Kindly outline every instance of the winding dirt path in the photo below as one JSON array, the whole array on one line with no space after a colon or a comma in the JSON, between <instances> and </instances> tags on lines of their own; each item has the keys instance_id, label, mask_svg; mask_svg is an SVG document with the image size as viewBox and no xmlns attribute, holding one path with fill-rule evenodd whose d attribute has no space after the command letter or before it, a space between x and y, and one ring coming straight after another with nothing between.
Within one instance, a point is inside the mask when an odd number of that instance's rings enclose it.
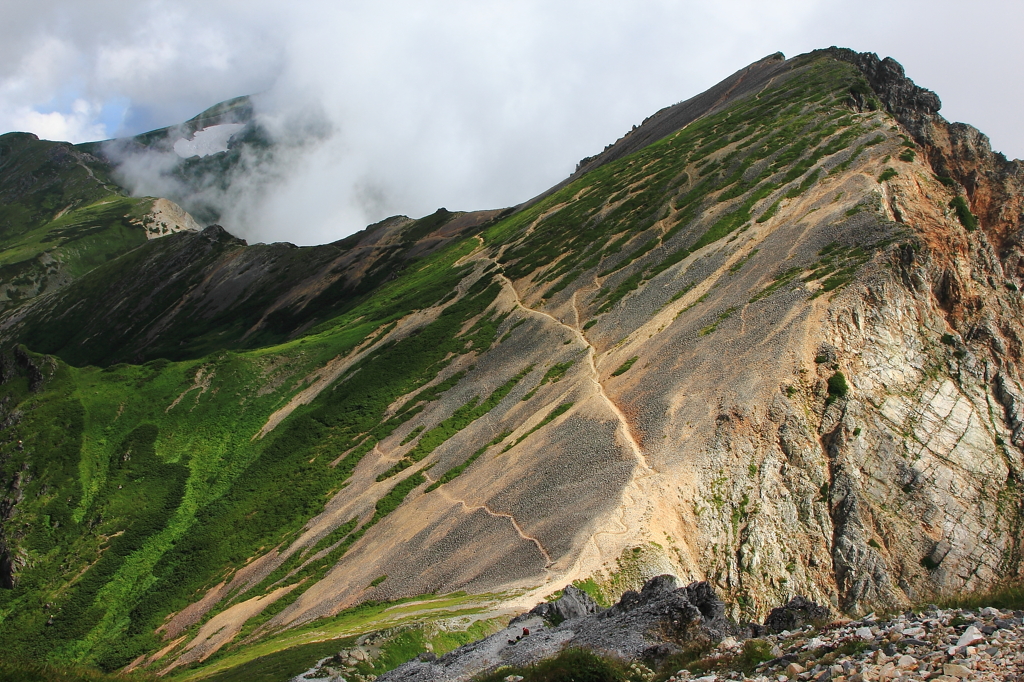
<instances>
[{"instance_id":1,"label":"winding dirt path","mask_svg":"<svg viewBox=\"0 0 1024 682\"><path fill-rule=\"evenodd\" d=\"M603 385L600 381L595 359L596 350L579 328L579 315L575 302L575 293L573 300L573 306L576 317L576 326L566 324L556 317L546 312L531 308L523 303L513 283L504 274L499 272L498 276L506 287L512 292L517 306L530 313L546 317L568 330L583 344L587 347L587 360L590 371L590 379L598 394L615 415L624 439L640 465L646 471L652 470L644 455L638 442L634 436L628 420L622 411L606 392Z\"/></svg>"},{"instance_id":2,"label":"winding dirt path","mask_svg":"<svg viewBox=\"0 0 1024 682\"><path fill-rule=\"evenodd\" d=\"M545 562L545 571L554 563L549 553L537 537L526 534L513 515L494 511L486 504L471 505L464 500L455 497L441 486L435 490L449 501L460 505L465 509L468 514L478 510L482 510L489 515L493 517L507 519L521 539L533 543L544 558ZM429 479L429 476L423 475Z\"/></svg>"}]
</instances>

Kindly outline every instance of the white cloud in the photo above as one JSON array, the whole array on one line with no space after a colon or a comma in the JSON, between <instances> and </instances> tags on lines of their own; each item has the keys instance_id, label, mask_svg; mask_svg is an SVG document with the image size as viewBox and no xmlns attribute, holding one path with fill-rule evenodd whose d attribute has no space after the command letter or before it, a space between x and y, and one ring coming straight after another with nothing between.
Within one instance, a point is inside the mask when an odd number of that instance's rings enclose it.
<instances>
[{"instance_id":1,"label":"white cloud","mask_svg":"<svg viewBox=\"0 0 1024 682\"><path fill-rule=\"evenodd\" d=\"M93 117L96 107L83 99L77 99L72 103L70 112L66 113L54 112L42 113L27 107L20 107L8 114L17 129L31 131L43 139L81 141L100 139L106 135L106 127L101 123L95 122Z\"/></svg>"},{"instance_id":2,"label":"white cloud","mask_svg":"<svg viewBox=\"0 0 1024 682\"><path fill-rule=\"evenodd\" d=\"M283 3L278 0L40 0L24 11L19 4L0 28L0 129L33 128L39 134L78 140L117 132L102 128L104 106L116 99L129 101L125 133L183 121L216 102L241 94L261 92L260 109L286 139L290 129L314 123L332 134L304 151L286 154L285 165L222 198L234 230L252 239L286 239L302 243L335 239L389 213L424 215L443 205L453 210L518 204L568 175L579 158L596 152L661 107L696 94L744 65L777 50L793 54L834 44L891 55L906 65L910 77L940 93L948 117L974 123L1012 156L1024 156L1024 136L1014 115L1024 104L1023 43L1014 36L1022 12L1010 3L980 0L968 10L950 0L807 0L699 2L695 0L434 0L396 0ZM137 186L159 189L152 176L139 176Z\"/></svg>"}]
</instances>

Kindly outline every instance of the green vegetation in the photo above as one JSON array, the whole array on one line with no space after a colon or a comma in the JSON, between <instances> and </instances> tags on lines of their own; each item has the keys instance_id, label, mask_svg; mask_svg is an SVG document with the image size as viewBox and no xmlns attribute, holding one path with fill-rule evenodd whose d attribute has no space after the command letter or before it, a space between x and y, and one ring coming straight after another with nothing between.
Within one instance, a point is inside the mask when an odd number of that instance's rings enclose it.
<instances>
[{"instance_id":1,"label":"green vegetation","mask_svg":"<svg viewBox=\"0 0 1024 682\"><path fill-rule=\"evenodd\" d=\"M992 607L1003 610L1024 610L1024 586L1018 582L1007 582L986 591L948 595L937 598L937 604L943 608L976 609L986 607Z\"/></svg>"},{"instance_id":2,"label":"green vegetation","mask_svg":"<svg viewBox=\"0 0 1024 682\"><path fill-rule=\"evenodd\" d=\"M374 515L362 530L374 524L399 506L413 489L423 484L426 480L422 471L411 475L399 483L386 494L376 503ZM423 471L429 470L430 466L425 467Z\"/></svg>"},{"instance_id":3,"label":"green vegetation","mask_svg":"<svg viewBox=\"0 0 1024 682\"><path fill-rule=\"evenodd\" d=\"M885 239L863 247L846 247L834 241L819 252L821 258L809 267L813 271L802 280L808 282L821 280L821 287L810 297L813 299L842 287L852 281L859 268L865 263L870 260L872 252L886 246L890 241Z\"/></svg>"},{"instance_id":4,"label":"green vegetation","mask_svg":"<svg viewBox=\"0 0 1024 682\"><path fill-rule=\"evenodd\" d=\"M589 595L597 604L603 608L609 608L613 603L609 596L596 581L591 578L574 580L572 584L577 588Z\"/></svg>"},{"instance_id":5,"label":"green vegetation","mask_svg":"<svg viewBox=\"0 0 1024 682\"><path fill-rule=\"evenodd\" d=\"M230 659L218 661L218 666L225 666L211 675L195 677L186 674L185 679L200 679L212 682L279 682L293 677L310 668L320 660L352 647L357 639L350 632L358 632L374 622L375 618L409 599L394 602L365 602L359 606L346 610L329 620L349 624L339 632L337 638L324 641L312 641L269 652L229 665ZM372 669L368 663L357 664L357 672L362 675L381 674L396 667L427 650L426 645L431 644L435 652L441 655L464 644L483 638L496 629L492 621L476 621L467 630L434 632L417 625L405 625L397 633L379 644L380 656L374 659ZM323 629L315 635L323 638ZM320 628L326 624L321 620Z\"/></svg>"},{"instance_id":6,"label":"green vegetation","mask_svg":"<svg viewBox=\"0 0 1024 682\"><path fill-rule=\"evenodd\" d=\"M466 272L450 265L474 245L470 239L383 288L386 298L371 301L302 341L244 354L222 353L200 361L76 369L57 363L41 394L28 392L28 378L0 387L10 405L36 405L8 434L26 443L25 451L10 451L18 467L34 452L46 452L46 466L29 486L32 501L21 514L36 531L24 541L36 567L22 572L19 591L0 590L0 633L11 647L37 660L88 661L110 670L159 645L152 632L167 613L182 608L228 568L241 566L264 547L276 546L318 512L374 444L416 413L416 406L385 420L387 406L431 381L455 356L485 344L490 333L484 324L460 337L458 331L490 305L499 290L485 276L416 335L374 348L332 389L296 412L264 440L251 440L290 388L259 395L266 358L277 357L289 362L288 369L298 377L358 344L399 309L425 306L444 297ZM329 538L340 545L287 579L293 582L313 577L331 567L364 529ZM402 502L417 475L391 490L376 508L374 522ZM45 594L59 612L46 627L47 613L24 605L36 594ZM282 608L312 582L308 580L277 607ZM279 495L280 480L289 480L289 496ZM50 362L39 356L30 356L36 364ZM82 575L68 586L66 576Z\"/></svg>"},{"instance_id":7,"label":"green vegetation","mask_svg":"<svg viewBox=\"0 0 1024 682\"><path fill-rule=\"evenodd\" d=\"M846 102L851 85L860 77L853 66L825 60L810 60L800 78L766 91L759 98L740 102L717 114L693 122L687 128L625 158L596 169L527 210L484 232L486 243L505 246L500 262L508 276L514 279L533 275L536 281L555 283L544 295L552 296L589 270L606 279L592 301L599 313L607 312L637 288L695 252L753 224L753 207L787 185L786 196L797 197L822 177L821 162L841 152L869 131L861 115L850 115ZM847 166L862 150L887 139L881 134L859 144L846 161ZM702 223L701 216L714 205L724 206L711 226ZM778 210L778 199L757 218L765 222ZM523 230L532 225L529 239L523 239ZM659 223L671 226L663 233L655 225ZM721 127L741 134L720 134Z\"/></svg>"},{"instance_id":8,"label":"green vegetation","mask_svg":"<svg viewBox=\"0 0 1024 682\"><path fill-rule=\"evenodd\" d=\"M675 302L681 298L690 291L696 286L696 282L691 282L685 286L677 292L669 299L669 303Z\"/></svg>"},{"instance_id":9,"label":"green vegetation","mask_svg":"<svg viewBox=\"0 0 1024 682\"><path fill-rule=\"evenodd\" d=\"M894 168L888 167L883 170L883 171L878 177L878 182L882 183L891 179L897 176L899 174Z\"/></svg>"},{"instance_id":10,"label":"green vegetation","mask_svg":"<svg viewBox=\"0 0 1024 682\"><path fill-rule=\"evenodd\" d=\"M775 659L771 652L771 643L764 639L746 639L738 652L721 656L711 656L713 646L709 643L694 643L682 651L667 658L660 667L659 674L655 678L658 682L662 682L682 668L696 675L703 675L717 671L736 671L751 675L758 664Z\"/></svg>"},{"instance_id":11,"label":"green vegetation","mask_svg":"<svg viewBox=\"0 0 1024 682\"><path fill-rule=\"evenodd\" d=\"M565 374L573 365L575 361L571 360L563 363L557 363L547 370L545 374L536 386L521 398L522 403L530 400L542 386L548 383L555 383L561 380Z\"/></svg>"},{"instance_id":12,"label":"green vegetation","mask_svg":"<svg viewBox=\"0 0 1024 682\"><path fill-rule=\"evenodd\" d=\"M833 167L829 174L835 174L845 172L864 150L871 146L879 144L885 141L884 135L877 135L864 143L858 145L846 160Z\"/></svg>"},{"instance_id":13,"label":"green vegetation","mask_svg":"<svg viewBox=\"0 0 1024 682\"><path fill-rule=\"evenodd\" d=\"M63 284L148 242L144 222L153 202L151 198L128 198L110 181L110 169L97 158L84 155L67 143L44 141L22 133L0 134L0 170L3 174L4 200L0 205L0 288L15 305Z\"/></svg>"},{"instance_id":14,"label":"green vegetation","mask_svg":"<svg viewBox=\"0 0 1024 682\"><path fill-rule=\"evenodd\" d=\"M738 308L734 306L719 313L716 319L712 324L705 327L700 330L701 336L706 336L716 331L719 324L729 318Z\"/></svg>"},{"instance_id":15,"label":"green vegetation","mask_svg":"<svg viewBox=\"0 0 1024 682\"><path fill-rule=\"evenodd\" d=\"M729 268L730 274L734 274L740 270L759 250L755 248L749 253L734 264Z\"/></svg>"},{"instance_id":16,"label":"green vegetation","mask_svg":"<svg viewBox=\"0 0 1024 682\"><path fill-rule=\"evenodd\" d=\"M426 492L430 492L444 484L453 480L463 473L467 468L491 447L500 443L508 436L511 435L511 431L503 431L486 445L475 452L461 464L454 467L448 471L426 489Z\"/></svg>"},{"instance_id":17,"label":"green vegetation","mask_svg":"<svg viewBox=\"0 0 1024 682\"><path fill-rule=\"evenodd\" d=\"M781 203L781 198L770 205L756 220L757 223L763 223L775 216Z\"/></svg>"},{"instance_id":18,"label":"green vegetation","mask_svg":"<svg viewBox=\"0 0 1024 682\"><path fill-rule=\"evenodd\" d=\"M572 407L574 403L570 402L559 405L553 410L540 422L516 440L505 447L502 451L504 453L522 442L535 432L542 428L566 412Z\"/></svg>"},{"instance_id":19,"label":"green vegetation","mask_svg":"<svg viewBox=\"0 0 1024 682\"><path fill-rule=\"evenodd\" d=\"M909 162L913 162L916 157L916 152L912 149L906 149L900 153L898 157L900 161Z\"/></svg>"},{"instance_id":20,"label":"green vegetation","mask_svg":"<svg viewBox=\"0 0 1024 682\"><path fill-rule=\"evenodd\" d=\"M383 481L429 456L434 450L460 431L489 412L533 369L532 364L510 379L497 389L484 401L478 404L479 398L475 397L463 406L457 409L453 415L425 433L414 448L392 467L377 477L377 481Z\"/></svg>"},{"instance_id":21,"label":"green vegetation","mask_svg":"<svg viewBox=\"0 0 1024 682\"><path fill-rule=\"evenodd\" d=\"M958 219L963 226L968 232L972 232L977 229L979 223L976 216L972 213L966 199L963 195L957 195L949 204L950 208L954 209Z\"/></svg>"},{"instance_id":22,"label":"green vegetation","mask_svg":"<svg viewBox=\"0 0 1024 682\"><path fill-rule=\"evenodd\" d=\"M424 426L420 425L415 428L401 441L400 445L406 445L412 441L424 430Z\"/></svg>"},{"instance_id":23,"label":"green vegetation","mask_svg":"<svg viewBox=\"0 0 1024 682\"><path fill-rule=\"evenodd\" d=\"M0 660L0 682L154 682L160 678L142 673L130 674L109 674L85 667L72 665L55 665L11 658L6 653Z\"/></svg>"},{"instance_id":24,"label":"green vegetation","mask_svg":"<svg viewBox=\"0 0 1024 682\"><path fill-rule=\"evenodd\" d=\"M822 173L822 169L820 168L807 175L805 179L800 184L793 187L787 191L784 195L787 198L794 198L800 196L816 182L820 177Z\"/></svg>"},{"instance_id":25,"label":"green vegetation","mask_svg":"<svg viewBox=\"0 0 1024 682\"><path fill-rule=\"evenodd\" d=\"M222 672L202 678L211 682L278 682L289 679L307 670L320 659L336 654L339 650L351 645L355 638L323 641L289 648L259 657Z\"/></svg>"},{"instance_id":26,"label":"green vegetation","mask_svg":"<svg viewBox=\"0 0 1024 682\"><path fill-rule=\"evenodd\" d=\"M674 319L676 319L684 313L691 309L695 306L699 304L704 302L710 296L710 290L704 294L691 303L680 310L676 315Z\"/></svg>"},{"instance_id":27,"label":"green vegetation","mask_svg":"<svg viewBox=\"0 0 1024 682\"><path fill-rule=\"evenodd\" d=\"M766 297L778 290L784 287L794 280L804 269L797 267L792 267L782 272L775 277L772 283L760 292L750 299L749 303L753 303Z\"/></svg>"},{"instance_id":28,"label":"green vegetation","mask_svg":"<svg viewBox=\"0 0 1024 682\"><path fill-rule=\"evenodd\" d=\"M563 651L556 656L525 667L501 666L494 672L475 678L477 682L501 682L510 676L522 677L524 682L567 682L571 680L578 682L627 682L632 680L629 667L624 663L614 658L602 656L588 649L571 648Z\"/></svg>"},{"instance_id":29,"label":"green vegetation","mask_svg":"<svg viewBox=\"0 0 1024 682\"><path fill-rule=\"evenodd\" d=\"M828 380L827 384L828 390L828 397L825 404L830 404L835 401L847 397L849 390L849 386L844 375L841 371L836 371Z\"/></svg>"},{"instance_id":30,"label":"green vegetation","mask_svg":"<svg viewBox=\"0 0 1024 682\"><path fill-rule=\"evenodd\" d=\"M632 366L638 359L638 356L633 356L627 360L614 371L610 376L618 376L623 374L629 370Z\"/></svg>"},{"instance_id":31,"label":"green vegetation","mask_svg":"<svg viewBox=\"0 0 1024 682\"><path fill-rule=\"evenodd\" d=\"M503 343L511 336L512 332L526 321L526 318L521 318L511 325L506 333L502 335L499 343Z\"/></svg>"}]
</instances>

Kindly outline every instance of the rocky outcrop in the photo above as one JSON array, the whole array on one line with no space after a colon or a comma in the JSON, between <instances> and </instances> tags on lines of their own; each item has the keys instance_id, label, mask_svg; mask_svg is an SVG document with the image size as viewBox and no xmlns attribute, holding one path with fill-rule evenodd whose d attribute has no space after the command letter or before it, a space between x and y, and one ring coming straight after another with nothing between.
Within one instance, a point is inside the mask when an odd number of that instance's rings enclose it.
<instances>
[{"instance_id":1,"label":"rocky outcrop","mask_svg":"<svg viewBox=\"0 0 1024 682\"><path fill-rule=\"evenodd\" d=\"M568 585L563 591L561 597L552 602L546 602L539 604L526 614L512 620L511 625L515 625L524 620L534 617L539 617L552 624L557 625L564 621L598 613L602 610L598 605L587 593L572 585Z\"/></svg>"},{"instance_id":2,"label":"rocky outcrop","mask_svg":"<svg viewBox=\"0 0 1024 682\"><path fill-rule=\"evenodd\" d=\"M167 199L162 198L154 200L149 212L137 222L144 227L148 239L153 239L182 231L201 231L201 227L190 214L175 203Z\"/></svg>"},{"instance_id":3,"label":"rocky outcrop","mask_svg":"<svg viewBox=\"0 0 1024 682\"><path fill-rule=\"evenodd\" d=\"M734 629L724 615L725 606L708 583L693 583L686 587L678 587L675 576L661 575L648 580L639 592L627 591L620 601L607 610L598 611L592 601L569 585L561 598L551 604L543 604L511 622L509 627L485 639L462 647L435 660L414 660L380 677L381 682L393 681L414 682L466 680L482 672L504 665L522 666L550 657L567 647L582 647L606 653L626 660L660 658L688 644L716 642ZM553 613L574 614L555 626L546 617Z\"/></svg>"},{"instance_id":4,"label":"rocky outcrop","mask_svg":"<svg viewBox=\"0 0 1024 682\"><path fill-rule=\"evenodd\" d=\"M837 59L856 65L865 76L871 88L888 111L909 130L916 130L940 110L942 101L934 92L918 86L906 76L902 65L890 57L881 59L874 53L859 53L847 48L832 47L821 51ZM856 91L851 93L861 106L866 106L865 93Z\"/></svg>"},{"instance_id":5,"label":"rocky outcrop","mask_svg":"<svg viewBox=\"0 0 1024 682\"><path fill-rule=\"evenodd\" d=\"M772 609L765 621L764 626L769 632L778 633L787 630L792 631L800 629L807 625L822 625L832 616L829 609L812 601L801 595L797 595L785 605Z\"/></svg>"}]
</instances>

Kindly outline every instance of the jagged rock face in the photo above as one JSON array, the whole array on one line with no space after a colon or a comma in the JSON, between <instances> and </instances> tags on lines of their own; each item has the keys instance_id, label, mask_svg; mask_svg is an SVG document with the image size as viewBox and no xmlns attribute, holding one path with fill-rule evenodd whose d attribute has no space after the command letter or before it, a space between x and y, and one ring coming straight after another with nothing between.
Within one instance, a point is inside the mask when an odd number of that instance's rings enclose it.
<instances>
[{"instance_id":1,"label":"jagged rock face","mask_svg":"<svg viewBox=\"0 0 1024 682\"><path fill-rule=\"evenodd\" d=\"M448 592L498 593L505 608L527 608L557 585L583 580L620 604L586 622L640 617L654 592L678 596L681 619L759 618L797 593L841 611L900 608L940 593L986 588L1002 577L1019 575L1024 388L1018 369L1021 348L1019 166L991 154L982 136L937 117L938 99L913 85L894 61L825 50L784 61L773 56L734 76L717 93L662 112L563 186L514 213L378 226L357 238L381 260L335 245L305 252L283 245L248 247L216 228L159 239L5 319L11 341L86 331L49 348L66 359L103 363L165 355L191 322L209 325L201 343L182 346L191 363L67 372L61 400L86 401L97 420L83 432L89 458L116 461L129 434L158 428L167 468L188 463L188 496L161 537L140 554L153 578L131 594L133 609L102 620L82 647L101 650L131 621L134 640L108 659L163 671L204 661L213 653L341 613L360 602ZM245 332L276 319L287 344L202 357L204 350L263 345ZM706 583L730 605L678 590L645 579L668 572ZM163 273L185 292L176 298L160 282L129 296L136 279ZM375 286L350 299L327 295L334 290L369 277ZM560 616L593 608L578 593ZM381 261L397 267L381 281L370 278ZM299 271L306 255L315 254L314 275ZM132 389L148 396L141 407L124 397ZM266 521L280 507L291 513L278 524ZM109 324L122 336L99 342ZM272 259L293 264L282 276ZM191 432L218 437L185 442Z\"/></svg>"},{"instance_id":2,"label":"jagged rock face","mask_svg":"<svg viewBox=\"0 0 1024 682\"><path fill-rule=\"evenodd\" d=\"M887 110L904 125L912 129L921 121L936 114L941 109L941 101L935 93L920 87L907 78L903 66L890 57L880 60L875 53L858 53L849 49L832 47L824 52L837 59L855 64L867 79L873 92L877 95Z\"/></svg>"},{"instance_id":3,"label":"jagged rock face","mask_svg":"<svg viewBox=\"0 0 1024 682\"><path fill-rule=\"evenodd\" d=\"M546 602L539 604L523 616L513 620L510 624L516 624L522 620L532 616L539 617L554 624L567 620L597 613L600 609L596 602L585 592L572 585L568 585L564 588L562 596L553 602Z\"/></svg>"},{"instance_id":4,"label":"jagged rock face","mask_svg":"<svg viewBox=\"0 0 1024 682\"><path fill-rule=\"evenodd\" d=\"M580 614L577 610L581 597L569 587L563 597L550 604L542 604L510 623L509 627L485 639L457 649L436 660L415 660L381 676L381 681L396 680L414 682L466 680L500 666L524 666L555 655L564 648L579 647L595 650L627 660L650 659L665 652L680 651L683 645L705 644L719 640L735 627L724 618L724 605L708 583L695 583L679 588L675 576L661 575L650 579L639 592L627 591L620 601L607 610L589 608ZM553 613L574 614L554 624L544 616Z\"/></svg>"}]
</instances>

